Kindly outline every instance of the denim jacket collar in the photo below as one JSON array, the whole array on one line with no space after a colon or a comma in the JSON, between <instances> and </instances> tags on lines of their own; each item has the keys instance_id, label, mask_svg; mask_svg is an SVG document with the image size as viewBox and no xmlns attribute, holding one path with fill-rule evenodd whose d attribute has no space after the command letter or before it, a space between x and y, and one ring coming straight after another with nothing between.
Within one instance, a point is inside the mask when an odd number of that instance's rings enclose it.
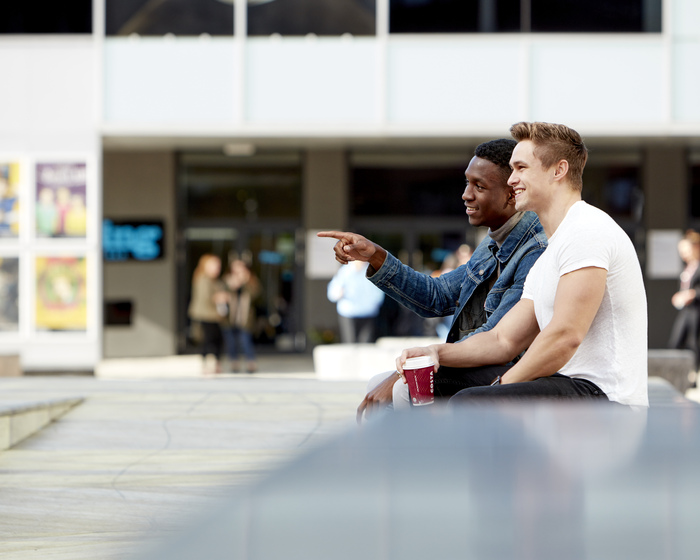
<instances>
[{"instance_id":1,"label":"denim jacket collar","mask_svg":"<svg viewBox=\"0 0 700 560\"><path fill-rule=\"evenodd\" d=\"M539 221L535 213L527 211L510 233L502 245L499 250L497 243L490 238L488 245L490 252L502 263L506 263L521 244L525 242L527 231L534 230L539 226Z\"/></svg>"}]
</instances>

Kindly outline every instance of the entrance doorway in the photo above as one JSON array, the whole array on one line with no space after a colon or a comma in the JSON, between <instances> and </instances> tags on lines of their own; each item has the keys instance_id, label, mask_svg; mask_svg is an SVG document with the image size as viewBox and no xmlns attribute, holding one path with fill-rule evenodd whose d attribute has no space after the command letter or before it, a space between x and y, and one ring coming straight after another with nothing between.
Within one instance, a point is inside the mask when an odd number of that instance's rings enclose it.
<instances>
[{"instance_id":1,"label":"entrance doorway","mask_svg":"<svg viewBox=\"0 0 700 560\"><path fill-rule=\"evenodd\" d=\"M297 256L300 244L301 158L297 153L262 154L243 158L207 153L186 153L179 156L178 166L179 194L178 200L179 232L177 244L178 292L178 353L192 353L198 350L197 330L187 317L187 308L190 300L192 275L201 255L211 253L221 258L224 275L233 259L243 259L261 282L262 294L255 302L256 320L252 335L257 351L304 351L304 339L301 321L303 275Z\"/></svg>"}]
</instances>

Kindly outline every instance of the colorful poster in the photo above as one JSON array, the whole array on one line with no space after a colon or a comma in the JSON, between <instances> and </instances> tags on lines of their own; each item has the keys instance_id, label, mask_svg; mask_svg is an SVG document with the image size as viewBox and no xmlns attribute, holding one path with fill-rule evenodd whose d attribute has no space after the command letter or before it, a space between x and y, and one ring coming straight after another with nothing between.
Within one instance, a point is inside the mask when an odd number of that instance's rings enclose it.
<instances>
[{"instance_id":1,"label":"colorful poster","mask_svg":"<svg viewBox=\"0 0 700 560\"><path fill-rule=\"evenodd\" d=\"M10 332L19 330L19 314L18 310L19 294L19 259L16 257L0 257L0 332Z\"/></svg>"},{"instance_id":2,"label":"colorful poster","mask_svg":"<svg viewBox=\"0 0 700 560\"><path fill-rule=\"evenodd\" d=\"M36 276L37 280L36 297L36 330L87 330L86 273L86 259L82 257L36 257Z\"/></svg>"},{"instance_id":3,"label":"colorful poster","mask_svg":"<svg viewBox=\"0 0 700 560\"><path fill-rule=\"evenodd\" d=\"M19 162L13 161L0 161L0 238L14 238L19 236L19 196L20 174L20 166Z\"/></svg>"},{"instance_id":4,"label":"colorful poster","mask_svg":"<svg viewBox=\"0 0 700 560\"><path fill-rule=\"evenodd\" d=\"M86 203L86 194L87 176L85 163L36 163L36 232L38 237L85 237L87 216Z\"/></svg>"}]
</instances>

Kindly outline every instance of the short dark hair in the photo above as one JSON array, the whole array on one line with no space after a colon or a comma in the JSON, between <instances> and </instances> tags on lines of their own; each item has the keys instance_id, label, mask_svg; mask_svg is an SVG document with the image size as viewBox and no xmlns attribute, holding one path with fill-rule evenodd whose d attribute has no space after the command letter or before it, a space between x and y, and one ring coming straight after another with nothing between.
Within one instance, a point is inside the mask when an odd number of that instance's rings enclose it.
<instances>
[{"instance_id":1,"label":"short dark hair","mask_svg":"<svg viewBox=\"0 0 700 560\"><path fill-rule=\"evenodd\" d=\"M480 144L475 148L474 156L485 159L500 167L506 183L511 174L510 161L513 151L517 143L515 140L503 138L489 141Z\"/></svg>"}]
</instances>

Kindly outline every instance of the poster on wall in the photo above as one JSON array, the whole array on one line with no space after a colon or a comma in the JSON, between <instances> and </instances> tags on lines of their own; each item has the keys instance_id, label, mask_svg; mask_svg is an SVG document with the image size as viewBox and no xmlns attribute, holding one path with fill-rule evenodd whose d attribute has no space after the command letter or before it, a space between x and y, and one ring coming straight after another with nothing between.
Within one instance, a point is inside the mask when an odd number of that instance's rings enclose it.
<instances>
[{"instance_id":1,"label":"poster on wall","mask_svg":"<svg viewBox=\"0 0 700 560\"><path fill-rule=\"evenodd\" d=\"M85 331L87 327L86 276L86 257L36 257L36 311L35 322L37 330L68 331Z\"/></svg>"},{"instance_id":2,"label":"poster on wall","mask_svg":"<svg viewBox=\"0 0 700 560\"><path fill-rule=\"evenodd\" d=\"M36 233L38 237L85 237L86 233L87 211L86 207L87 171L85 163L36 163L36 186Z\"/></svg>"},{"instance_id":3,"label":"poster on wall","mask_svg":"<svg viewBox=\"0 0 700 560\"><path fill-rule=\"evenodd\" d=\"M20 163L17 161L12 161L0 160L0 238L16 238L19 234L19 201L20 179Z\"/></svg>"},{"instance_id":4,"label":"poster on wall","mask_svg":"<svg viewBox=\"0 0 700 560\"><path fill-rule=\"evenodd\" d=\"M17 332L19 329L19 258L15 257L0 257L0 332Z\"/></svg>"}]
</instances>

